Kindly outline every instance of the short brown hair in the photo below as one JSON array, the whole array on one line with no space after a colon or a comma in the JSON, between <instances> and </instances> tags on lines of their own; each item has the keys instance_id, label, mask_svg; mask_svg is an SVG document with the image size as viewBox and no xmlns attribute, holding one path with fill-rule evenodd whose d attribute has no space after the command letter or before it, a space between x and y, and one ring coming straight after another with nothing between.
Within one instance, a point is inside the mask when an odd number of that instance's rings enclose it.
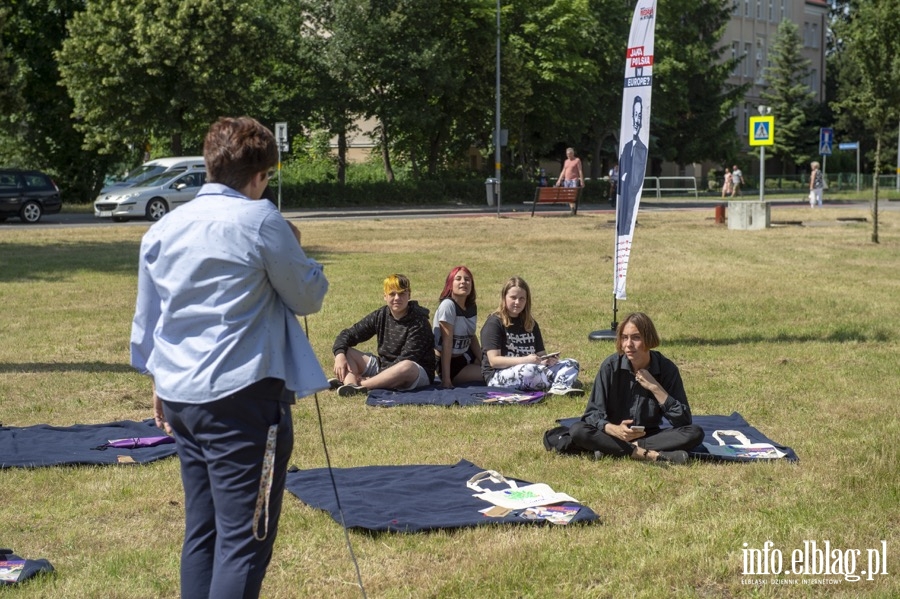
<instances>
[{"instance_id":1,"label":"short brown hair","mask_svg":"<svg viewBox=\"0 0 900 599\"><path fill-rule=\"evenodd\" d=\"M204 140L204 160L207 171L207 182L223 184L235 190L240 190L247 186L258 173L269 170L277 164L278 154L276 142L272 132L252 117L222 117L212 124Z\"/></svg>"},{"instance_id":2,"label":"short brown hair","mask_svg":"<svg viewBox=\"0 0 900 599\"><path fill-rule=\"evenodd\" d=\"M660 339L655 326L649 316L641 312L630 313L623 321L618 324L616 335L616 349L619 354L624 354L622 338L624 327L629 323L634 324L642 338L644 346L648 349L654 349L660 345Z\"/></svg>"}]
</instances>

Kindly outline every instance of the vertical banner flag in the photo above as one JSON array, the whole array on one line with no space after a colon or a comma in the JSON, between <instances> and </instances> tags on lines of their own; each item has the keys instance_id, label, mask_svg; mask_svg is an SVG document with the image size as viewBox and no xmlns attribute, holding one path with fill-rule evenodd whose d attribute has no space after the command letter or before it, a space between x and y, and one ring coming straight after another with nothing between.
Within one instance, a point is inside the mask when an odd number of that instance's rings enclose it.
<instances>
[{"instance_id":1,"label":"vertical banner flag","mask_svg":"<svg viewBox=\"0 0 900 599\"><path fill-rule=\"evenodd\" d=\"M617 188L616 219L616 254L614 280L614 292L616 299L626 299L626 277L636 219L643 186L648 154L656 9L656 0L638 0L633 16L626 55L620 135L619 160L619 180Z\"/></svg>"}]
</instances>

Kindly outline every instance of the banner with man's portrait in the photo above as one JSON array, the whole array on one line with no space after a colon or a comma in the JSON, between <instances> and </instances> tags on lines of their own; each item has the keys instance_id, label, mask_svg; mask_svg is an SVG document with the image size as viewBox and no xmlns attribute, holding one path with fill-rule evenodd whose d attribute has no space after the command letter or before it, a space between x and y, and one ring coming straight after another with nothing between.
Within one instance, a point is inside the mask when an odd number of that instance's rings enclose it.
<instances>
[{"instance_id":1,"label":"banner with man's portrait","mask_svg":"<svg viewBox=\"0 0 900 599\"><path fill-rule=\"evenodd\" d=\"M638 0L633 16L626 55L618 165L619 169L616 209L616 254L614 280L614 292L616 299L626 299L626 276L632 245L633 234L647 167L653 72L655 26L657 9L655 0Z\"/></svg>"}]
</instances>

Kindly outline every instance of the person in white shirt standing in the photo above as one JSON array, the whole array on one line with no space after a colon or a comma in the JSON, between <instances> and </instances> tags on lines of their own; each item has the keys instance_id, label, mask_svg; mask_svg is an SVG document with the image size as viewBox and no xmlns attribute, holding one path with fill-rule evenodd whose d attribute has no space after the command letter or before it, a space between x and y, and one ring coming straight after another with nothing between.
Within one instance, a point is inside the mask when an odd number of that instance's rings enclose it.
<instances>
[{"instance_id":1,"label":"person in white shirt standing","mask_svg":"<svg viewBox=\"0 0 900 599\"><path fill-rule=\"evenodd\" d=\"M152 377L154 414L158 426L174 436L180 461L185 498L185 535L181 557L181 595L185 597L258 598L277 534L288 463L294 446L291 407L297 395L303 396L328 387L327 380L296 317L320 310L328 285L321 265L306 256L301 247L299 230L285 219L271 202L259 201L278 156L273 133L250 117L220 119L209 128L203 148L208 180L193 201L164 216L145 233L140 247L137 300L131 335L131 364Z\"/></svg>"},{"instance_id":2,"label":"person in white shirt standing","mask_svg":"<svg viewBox=\"0 0 900 599\"><path fill-rule=\"evenodd\" d=\"M822 172L818 161L811 162L811 170L809 186L809 203L812 208L818 207L822 207L823 197L823 193L825 186L824 176Z\"/></svg>"},{"instance_id":3,"label":"person in white shirt standing","mask_svg":"<svg viewBox=\"0 0 900 599\"><path fill-rule=\"evenodd\" d=\"M733 165L731 173L732 181L731 197L742 196L742 187L743 181L742 172L737 165Z\"/></svg>"}]
</instances>

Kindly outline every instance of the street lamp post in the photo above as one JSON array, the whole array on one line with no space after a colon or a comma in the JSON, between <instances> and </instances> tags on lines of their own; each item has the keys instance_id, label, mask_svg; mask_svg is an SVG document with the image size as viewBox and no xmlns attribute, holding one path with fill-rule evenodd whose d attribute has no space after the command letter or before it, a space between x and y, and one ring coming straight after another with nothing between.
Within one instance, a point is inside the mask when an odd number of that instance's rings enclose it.
<instances>
[{"instance_id":1,"label":"street lamp post","mask_svg":"<svg viewBox=\"0 0 900 599\"><path fill-rule=\"evenodd\" d=\"M759 194L759 201L763 203L764 199L765 173L765 146L760 144L760 171ZM772 110L770 106L760 105L756 108L761 116L766 116L770 114Z\"/></svg>"},{"instance_id":2,"label":"street lamp post","mask_svg":"<svg viewBox=\"0 0 900 599\"><path fill-rule=\"evenodd\" d=\"M501 202L501 178L502 174L501 161L501 91L500 87L501 81L501 7L500 0L496 1L496 68L495 119L495 133L494 137L495 149L495 186L498 218L500 216Z\"/></svg>"}]
</instances>

